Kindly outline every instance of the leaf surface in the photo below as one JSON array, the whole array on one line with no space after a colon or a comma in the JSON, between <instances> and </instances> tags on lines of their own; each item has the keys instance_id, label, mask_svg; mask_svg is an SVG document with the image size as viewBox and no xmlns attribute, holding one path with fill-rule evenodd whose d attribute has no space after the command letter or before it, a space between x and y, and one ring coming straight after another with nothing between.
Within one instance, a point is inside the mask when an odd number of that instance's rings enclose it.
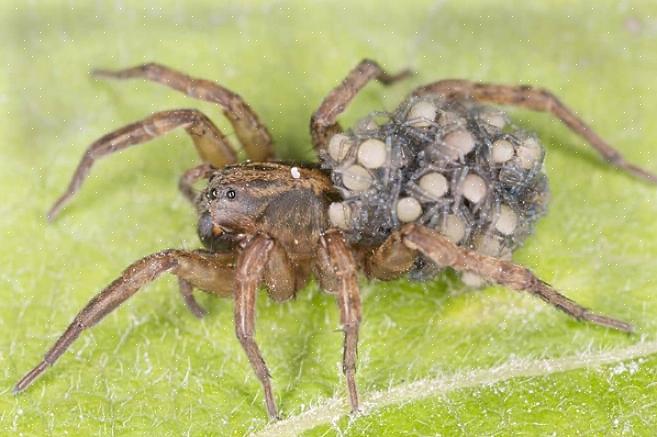
<instances>
[{"instance_id":1,"label":"leaf surface","mask_svg":"<svg viewBox=\"0 0 657 437\"><path fill-rule=\"evenodd\" d=\"M200 77L216 80L244 96L270 128L282 159L312 159L307 120L323 97L362 57L373 58L392 71L410 66L418 75L389 89L376 84L367 87L342 118L346 126L373 110L391 110L415 86L442 78L538 84L555 92L632 161L657 172L657 94L657 7L651 2L472 1L404 2L229 2L172 0L159 2L4 2L0 8L0 46L4 65L0 79L0 242L0 431L28 435L144 435L275 433L277 428L267 424L260 386L234 336L231 301L199 296L210 314L200 323L186 309L171 278L159 279L79 338L68 353L21 397L10 394L14 383L36 363L85 303L135 259L168 247L197 248L194 212L175 188L180 173L198 162L189 139L181 131L99 161L78 196L52 225L45 224L45 211L65 187L86 146L104 133L161 109L199 107L234 137L216 106L191 100L150 83L96 81L87 74L92 67L125 67L155 60ZM635 323L637 334L630 336L575 322L534 298L496 287L470 291L448 274L428 283L362 283L364 314L359 353L358 383L369 410L352 422L339 415L348 411L340 365L342 342L334 299L310 284L292 303L274 304L262 296L258 303L258 340L274 378L274 388L285 422L304 426L286 429L311 435L523 434L644 434L655 427L655 342L657 338L657 189L610 168L577 137L547 115L511 109L513 121L537 132L548 149L547 168L553 196L549 211L525 246L513 257L572 298L593 309ZM468 381L468 374L492 375L497 368L512 369L504 378ZM305 413L329 408L328 422L304 422ZM582 364L555 372L540 366L544 362ZM411 397L390 398L411 386ZM431 381L443 381L446 388L435 391ZM527 371L512 373L517 362Z\"/></svg>"}]
</instances>

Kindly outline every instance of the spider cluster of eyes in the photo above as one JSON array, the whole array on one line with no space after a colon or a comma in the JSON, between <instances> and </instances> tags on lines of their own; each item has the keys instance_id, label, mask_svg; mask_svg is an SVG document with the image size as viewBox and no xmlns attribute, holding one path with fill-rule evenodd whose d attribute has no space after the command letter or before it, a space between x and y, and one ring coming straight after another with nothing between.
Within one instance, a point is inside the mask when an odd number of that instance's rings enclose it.
<instances>
[{"instance_id":1,"label":"spider cluster of eyes","mask_svg":"<svg viewBox=\"0 0 657 437\"><path fill-rule=\"evenodd\" d=\"M220 193L219 192L216 188L212 188L212 189L206 192L205 195L206 199L210 201L215 200L220 197ZM224 194L224 197L230 200L231 200L235 199L236 195L236 194L235 190L231 189L227 189Z\"/></svg>"},{"instance_id":2,"label":"spider cluster of eyes","mask_svg":"<svg viewBox=\"0 0 657 437\"><path fill-rule=\"evenodd\" d=\"M387 165L390 158L390 146L380 139L368 138L357 144L353 137L339 132L331 138L328 145L328 155L342 167L342 182L345 188L355 193L367 191L376 182L372 172ZM455 187L442 173L435 171L428 171L414 181L425 199L438 201L450 192L458 193L474 205L478 204L485 198L489 188L485 180L475 172L469 172ZM527 170L533 168L541 157L541 145L532 137L526 137L521 144L515 145L505 139L498 139L492 145L490 156L493 165L499 166L512 161L517 167ZM412 105L406 116L407 125L420 129L425 129L437 124L447 125L454 122L459 115L442 111L432 101L420 100ZM457 161L475 149L475 137L464 127L460 127L447 134L442 140L443 151L448 158ZM397 199L395 209L398 220L403 223L415 222L423 213L422 200L410 195L406 195ZM497 232L507 236L512 235L518 223L518 216L510 206L501 203L494 226ZM329 209L329 218L334 226L346 230L350 228L352 211L347 202L333 202ZM451 214L447 216L441 232L455 243L459 243L466 235L466 225L457 215ZM485 122L497 129L502 130L508 122L505 114L489 108L482 116Z\"/></svg>"}]
</instances>

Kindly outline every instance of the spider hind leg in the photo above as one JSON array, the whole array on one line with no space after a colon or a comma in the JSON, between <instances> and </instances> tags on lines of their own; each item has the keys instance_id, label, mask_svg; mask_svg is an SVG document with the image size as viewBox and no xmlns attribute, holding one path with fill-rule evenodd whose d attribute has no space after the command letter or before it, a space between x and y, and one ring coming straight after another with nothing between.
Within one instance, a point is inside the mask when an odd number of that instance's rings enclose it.
<instances>
[{"instance_id":1,"label":"spider hind leg","mask_svg":"<svg viewBox=\"0 0 657 437\"><path fill-rule=\"evenodd\" d=\"M608 162L624 172L649 182L657 184L657 175L636 165L629 162L613 147L603 139L585 122L551 92L544 89L526 85L509 85L471 82L467 80L453 79L448 79L431 83L416 89L412 94L416 96L439 95L449 99L472 99L483 102L491 102L496 104L516 106L540 112L549 112L560 120L572 131L584 139Z\"/></svg>"},{"instance_id":2,"label":"spider hind leg","mask_svg":"<svg viewBox=\"0 0 657 437\"><path fill-rule=\"evenodd\" d=\"M410 248L418 251L440 266L449 267L461 272L467 271L472 272L490 281L518 291L524 291L534 295L572 317L578 320L584 320L602 326L630 333L634 331L631 324L606 316L594 313L572 300L561 294L548 284L537 277L528 269L508 261L480 254L474 251L458 246L439 233L424 226L411 224L406 226L402 230L404 244Z\"/></svg>"}]
</instances>

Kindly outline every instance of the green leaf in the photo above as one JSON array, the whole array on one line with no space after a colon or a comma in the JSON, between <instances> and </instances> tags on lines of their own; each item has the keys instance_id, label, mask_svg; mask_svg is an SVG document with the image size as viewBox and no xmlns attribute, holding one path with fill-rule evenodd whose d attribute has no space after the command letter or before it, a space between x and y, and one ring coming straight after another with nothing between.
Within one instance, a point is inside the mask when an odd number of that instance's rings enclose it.
<instances>
[{"instance_id":1,"label":"green leaf","mask_svg":"<svg viewBox=\"0 0 657 437\"><path fill-rule=\"evenodd\" d=\"M462 374L457 378L449 378L405 384L376 394L373 404L378 407L366 416L352 420L342 419L310 429L302 435L393 435L397 434L428 435L487 435L491 434L516 435L651 435L655 428L654 382L657 377L657 360L654 356L647 358L640 354L657 352L657 344L653 343L648 347L642 346L600 355L542 361L518 362L482 371ZM289 430L310 428L315 420L310 411L269 429L272 435L286 434ZM594 368L582 367L617 360L635 354L641 358ZM417 391L428 389L433 395L422 399L417 399Z\"/></svg>"},{"instance_id":2,"label":"green leaf","mask_svg":"<svg viewBox=\"0 0 657 437\"><path fill-rule=\"evenodd\" d=\"M352 434L648 434L657 425L654 410L657 328L657 189L609 167L578 137L547 115L511 110L515 122L537 132L548 148L547 168L553 196L549 212L525 246L513 257L572 298L593 309L635 323L637 334L630 336L573 321L537 299L497 287L472 292L448 274L428 283L362 283L364 318L360 339L358 382L367 412L350 422L340 363L342 343L335 300L311 284L292 302L277 305L262 295L258 303L258 341L270 368L283 423L268 425L260 386L233 334L231 301L199 296L210 315L200 322L187 311L171 278L157 280L80 338L52 369L21 396L12 396L11 387L42 355L87 301L135 259L168 247L197 248L194 213L176 189L178 175L198 162L188 138L181 131L100 161L77 197L53 224L47 225L43 214L65 187L86 146L102 134L161 109L198 107L231 133L216 106L194 101L150 83L96 81L87 76L91 67L126 67L153 60L216 81L242 94L271 129L282 159L312 159L307 120L324 96L363 57L375 58L391 71L411 66L418 75L392 88L368 85L343 117L346 126L372 110L391 109L415 86L442 78L459 77L493 82L538 84L555 92L630 160L656 172L657 5L649 2L454 1L434 2L255 2L232 4L213 1L113 2L4 2L0 8L0 44L4 66L0 81L0 235L0 330L0 431L24 435L225 434L305 432L311 435Z\"/></svg>"}]
</instances>

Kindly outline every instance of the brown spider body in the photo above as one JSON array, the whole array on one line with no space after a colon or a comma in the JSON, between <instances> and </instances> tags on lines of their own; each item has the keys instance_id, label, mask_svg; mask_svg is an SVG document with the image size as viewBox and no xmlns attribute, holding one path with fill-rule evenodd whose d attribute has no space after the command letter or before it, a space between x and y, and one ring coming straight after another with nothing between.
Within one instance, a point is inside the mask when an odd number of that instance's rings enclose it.
<instances>
[{"instance_id":1,"label":"brown spider body","mask_svg":"<svg viewBox=\"0 0 657 437\"><path fill-rule=\"evenodd\" d=\"M315 268L317 250L322 236L330 227L327 214L328 205L339 196L326 172L317 168L271 163L248 163L227 167L212 174L203 195L197 197L196 203L199 215L199 237L209 250L222 252L229 251L247 243L252 236L258 234L266 235L273 240L275 257L265 268L264 283L271 297L279 301L293 297L296 291L306 284Z\"/></svg>"},{"instance_id":2,"label":"brown spider body","mask_svg":"<svg viewBox=\"0 0 657 437\"><path fill-rule=\"evenodd\" d=\"M131 265L78 313L71 324L46 354L44 360L18 382L14 391L23 391L67 350L77 337L163 272L178 276L182 298L198 318L206 314L191 295L195 288L234 300L235 332L262 386L268 413L273 419L278 415L267 367L255 340L255 297L260 284L275 301L290 299L314 275L323 289L336 297L344 336L343 367L352 410L359 410L355 378L357 345L361 311L357 274L360 270L370 278L389 280L410 273L413 278L433 277L440 269L448 268L517 290L529 292L573 317L630 333L632 325L588 311L509 259L511 251L523 242L547 203L547 183L542 171L543 149L530 134L506 128L507 118L476 103L485 101L551 112L584 138L610 163L629 173L656 183L656 176L629 163L548 91L522 86L479 84L458 80L439 81L420 88L381 123L372 123L374 116L344 134L336 118L364 85L374 79L387 85L408 74L389 75L375 63L365 59L325 99L311 119L311 137L321 157L320 165L291 165L266 161L273 156L271 137L254 112L238 95L213 82L193 78L155 63L118 71L96 71L96 75L120 79L146 78L197 98L219 104L234 128L236 136L253 162L237 164L233 145L205 115L191 108L160 112L101 137L87 149L65 193L55 203L47 215L51 221L79 189L94 162L101 157L164 134L180 126L188 132L204 163L187 171L180 180L180 189L199 212L198 235L205 248L191 251L170 249L147 256ZM210 179L201 194L192 188L196 180Z\"/></svg>"},{"instance_id":3,"label":"brown spider body","mask_svg":"<svg viewBox=\"0 0 657 437\"><path fill-rule=\"evenodd\" d=\"M241 235L253 235L260 233L269 235L288 251L295 261L303 262L312 256L322 233L328 228L326 211L331 198L336 199L336 192L326 173L318 169L272 163L260 164L249 163L225 168L214 173L210 178L204 195L196 200L200 221L204 221L203 217L209 217L213 226L212 231L214 237ZM300 173L298 178L293 178L291 168L295 168Z\"/></svg>"}]
</instances>

